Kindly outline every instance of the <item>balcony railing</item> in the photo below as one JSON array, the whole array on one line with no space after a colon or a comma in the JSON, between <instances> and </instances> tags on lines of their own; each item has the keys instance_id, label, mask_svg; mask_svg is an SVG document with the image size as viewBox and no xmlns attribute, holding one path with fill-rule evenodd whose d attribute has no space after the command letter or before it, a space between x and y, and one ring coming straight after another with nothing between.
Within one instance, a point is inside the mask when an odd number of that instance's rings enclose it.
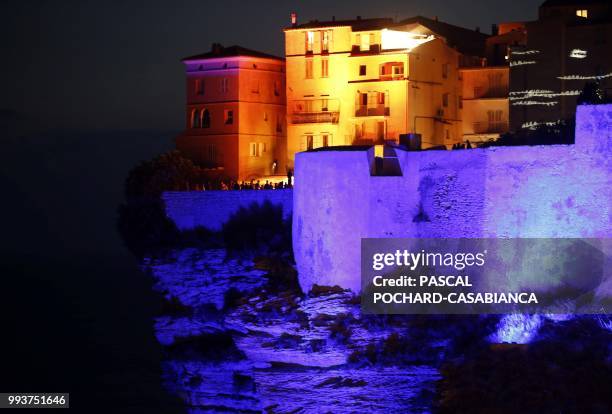
<instances>
[{"instance_id":1,"label":"balcony railing","mask_svg":"<svg viewBox=\"0 0 612 414\"><path fill-rule=\"evenodd\" d=\"M473 127L475 134L484 134L503 133L508 132L508 122L474 122Z\"/></svg>"},{"instance_id":2,"label":"balcony railing","mask_svg":"<svg viewBox=\"0 0 612 414\"><path fill-rule=\"evenodd\" d=\"M293 124L316 123L338 123L339 119L339 112L312 112L308 113L302 112L304 113L293 113L291 120Z\"/></svg>"},{"instance_id":3,"label":"balcony railing","mask_svg":"<svg viewBox=\"0 0 612 414\"><path fill-rule=\"evenodd\" d=\"M403 80L404 78L404 74L402 73L396 73L394 74L381 74L379 78L381 81L396 80Z\"/></svg>"},{"instance_id":4,"label":"balcony railing","mask_svg":"<svg viewBox=\"0 0 612 414\"><path fill-rule=\"evenodd\" d=\"M290 105L292 109L291 118L292 124L317 123L338 123L339 119L339 101L336 99L312 99L308 100L302 100L292 101Z\"/></svg>"},{"instance_id":5,"label":"balcony railing","mask_svg":"<svg viewBox=\"0 0 612 414\"><path fill-rule=\"evenodd\" d=\"M368 49L364 49L359 45L352 45L351 52L352 55L369 54L377 54L381 52L381 48L380 44L370 44Z\"/></svg>"},{"instance_id":6,"label":"balcony railing","mask_svg":"<svg viewBox=\"0 0 612 414\"><path fill-rule=\"evenodd\" d=\"M359 105L356 107L355 114L356 117L375 116L390 116L390 108L384 104L377 104L373 105L367 104L369 105Z\"/></svg>"}]
</instances>

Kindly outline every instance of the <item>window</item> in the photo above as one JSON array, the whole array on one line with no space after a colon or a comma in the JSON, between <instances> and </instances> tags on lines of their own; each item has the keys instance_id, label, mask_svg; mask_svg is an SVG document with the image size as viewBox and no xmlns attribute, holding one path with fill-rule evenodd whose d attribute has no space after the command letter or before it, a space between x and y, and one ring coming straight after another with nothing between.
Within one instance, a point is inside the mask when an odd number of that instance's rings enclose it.
<instances>
[{"instance_id":1,"label":"window","mask_svg":"<svg viewBox=\"0 0 612 414\"><path fill-rule=\"evenodd\" d=\"M192 109L190 117L191 117L191 127L194 128L199 128L200 126L200 115L198 110L196 109Z\"/></svg>"},{"instance_id":2,"label":"window","mask_svg":"<svg viewBox=\"0 0 612 414\"><path fill-rule=\"evenodd\" d=\"M281 133L282 133L282 123L280 115L277 117L276 128L276 132Z\"/></svg>"},{"instance_id":3,"label":"window","mask_svg":"<svg viewBox=\"0 0 612 414\"><path fill-rule=\"evenodd\" d=\"M366 93L359 93L358 97L359 101L359 105L363 106L367 106L368 100L368 94Z\"/></svg>"},{"instance_id":4,"label":"window","mask_svg":"<svg viewBox=\"0 0 612 414\"><path fill-rule=\"evenodd\" d=\"M308 100L304 101L304 111L307 112L312 112L312 99L306 99Z\"/></svg>"},{"instance_id":5,"label":"window","mask_svg":"<svg viewBox=\"0 0 612 414\"><path fill-rule=\"evenodd\" d=\"M201 120L202 128L209 128L210 126L210 114L208 110L209 109L203 109L201 113Z\"/></svg>"},{"instance_id":6,"label":"window","mask_svg":"<svg viewBox=\"0 0 612 414\"><path fill-rule=\"evenodd\" d=\"M377 122L377 136L378 140L384 140L385 138L385 123L384 121L381 121Z\"/></svg>"},{"instance_id":7,"label":"window","mask_svg":"<svg viewBox=\"0 0 612 414\"><path fill-rule=\"evenodd\" d=\"M329 134L323 133L322 136L322 146L324 147L328 147L330 144Z\"/></svg>"},{"instance_id":8,"label":"window","mask_svg":"<svg viewBox=\"0 0 612 414\"><path fill-rule=\"evenodd\" d=\"M198 95L204 95L204 80L202 79L196 79L195 82L195 94Z\"/></svg>"},{"instance_id":9,"label":"window","mask_svg":"<svg viewBox=\"0 0 612 414\"><path fill-rule=\"evenodd\" d=\"M308 79L312 79L313 75L313 63L312 59L308 59L306 60L305 73L305 78Z\"/></svg>"},{"instance_id":10,"label":"window","mask_svg":"<svg viewBox=\"0 0 612 414\"><path fill-rule=\"evenodd\" d=\"M359 76L365 76L367 72L366 67L367 69L366 65L360 65L359 68Z\"/></svg>"},{"instance_id":11,"label":"window","mask_svg":"<svg viewBox=\"0 0 612 414\"><path fill-rule=\"evenodd\" d=\"M449 64L447 63L442 65L442 77L445 79L449 78L448 77L449 71Z\"/></svg>"},{"instance_id":12,"label":"window","mask_svg":"<svg viewBox=\"0 0 612 414\"><path fill-rule=\"evenodd\" d=\"M267 150L266 145L265 143L251 142L249 144L249 156L254 157L260 157Z\"/></svg>"},{"instance_id":13,"label":"window","mask_svg":"<svg viewBox=\"0 0 612 414\"><path fill-rule=\"evenodd\" d=\"M502 119L503 111L501 110L497 110L495 111L487 111L489 130L489 131L494 132L498 131L503 127L503 123Z\"/></svg>"},{"instance_id":14,"label":"window","mask_svg":"<svg viewBox=\"0 0 612 414\"><path fill-rule=\"evenodd\" d=\"M385 104L385 93L383 92L377 92L377 105L381 105L381 106Z\"/></svg>"},{"instance_id":15,"label":"window","mask_svg":"<svg viewBox=\"0 0 612 414\"><path fill-rule=\"evenodd\" d=\"M268 120L268 113L266 112L264 112L264 121L267 122Z\"/></svg>"},{"instance_id":16,"label":"window","mask_svg":"<svg viewBox=\"0 0 612 414\"><path fill-rule=\"evenodd\" d=\"M443 96L443 105L444 107L448 107L449 99L449 95L448 93L444 93Z\"/></svg>"},{"instance_id":17,"label":"window","mask_svg":"<svg viewBox=\"0 0 612 414\"><path fill-rule=\"evenodd\" d=\"M321 111L325 112L328 111L328 102L329 102L327 98L322 98L321 101Z\"/></svg>"},{"instance_id":18,"label":"window","mask_svg":"<svg viewBox=\"0 0 612 414\"><path fill-rule=\"evenodd\" d=\"M229 88L229 83L227 78L222 78L221 81L221 92L226 93L228 92Z\"/></svg>"},{"instance_id":19,"label":"window","mask_svg":"<svg viewBox=\"0 0 612 414\"><path fill-rule=\"evenodd\" d=\"M458 107L459 109L463 109L463 99L462 95L459 95L458 98Z\"/></svg>"},{"instance_id":20,"label":"window","mask_svg":"<svg viewBox=\"0 0 612 414\"><path fill-rule=\"evenodd\" d=\"M224 122L226 125L230 125L233 124L233 110L224 109Z\"/></svg>"},{"instance_id":21,"label":"window","mask_svg":"<svg viewBox=\"0 0 612 414\"><path fill-rule=\"evenodd\" d=\"M207 144L205 148L204 154L205 162L210 165L216 165L217 161L217 146L214 144Z\"/></svg>"},{"instance_id":22,"label":"window","mask_svg":"<svg viewBox=\"0 0 612 414\"><path fill-rule=\"evenodd\" d=\"M588 10L586 9L579 9L577 10L576 11L576 16L583 18L588 18Z\"/></svg>"},{"instance_id":23,"label":"window","mask_svg":"<svg viewBox=\"0 0 612 414\"><path fill-rule=\"evenodd\" d=\"M358 35L359 43L360 47L360 51L369 51L370 49L370 44L371 36L373 39L373 35L365 34L361 35Z\"/></svg>"},{"instance_id":24,"label":"window","mask_svg":"<svg viewBox=\"0 0 612 414\"><path fill-rule=\"evenodd\" d=\"M274 94L275 96L279 96L280 94L280 85L279 81L274 81Z\"/></svg>"},{"instance_id":25,"label":"window","mask_svg":"<svg viewBox=\"0 0 612 414\"><path fill-rule=\"evenodd\" d=\"M325 59L325 58L321 60L321 77L323 78L327 78L328 76L329 67L329 63L328 59Z\"/></svg>"},{"instance_id":26,"label":"window","mask_svg":"<svg viewBox=\"0 0 612 414\"><path fill-rule=\"evenodd\" d=\"M321 34L321 52L326 54L329 50L329 43L330 31L322 31Z\"/></svg>"},{"instance_id":27,"label":"window","mask_svg":"<svg viewBox=\"0 0 612 414\"><path fill-rule=\"evenodd\" d=\"M311 53L313 52L314 40L314 32L312 31L308 31L306 34L306 53Z\"/></svg>"},{"instance_id":28,"label":"window","mask_svg":"<svg viewBox=\"0 0 612 414\"><path fill-rule=\"evenodd\" d=\"M251 83L251 92L257 94L259 94L259 81L257 80L252 80Z\"/></svg>"},{"instance_id":29,"label":"window","mask_svg":"<svg viewBox=\"0 0 612 414\"><path fill-rule=\"evenodd\" d=\"M306 148L307 150L311 150L314 148L314 144L313 135L306 135Z\"/></svg>"}]
</instances>

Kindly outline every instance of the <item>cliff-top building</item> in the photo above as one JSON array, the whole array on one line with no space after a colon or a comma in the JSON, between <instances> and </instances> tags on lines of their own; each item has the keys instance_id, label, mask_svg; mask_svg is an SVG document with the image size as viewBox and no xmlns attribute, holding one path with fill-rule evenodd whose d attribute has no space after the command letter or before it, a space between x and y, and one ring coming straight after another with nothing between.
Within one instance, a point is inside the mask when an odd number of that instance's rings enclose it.
<instances>
[{"instance_id":1,"label":"cliff-top building","mask_svg":"<svg viewBox=\"0 0 612 414\"><path fill-rule=\"evenodd\" d=\"M371 144L387 142L399 142L410 134L419 136L421 147L449 146L463 141L462 108L462 84L459 66L466 59L483 56L487 34L419 16L398 22L388 18L318 21L293 25L285 29L287 77L287 117L288 163L291 167L296 152L324 146Z\"/></svg>"},{"instance_id":2,"label":"cliff-top building","mask_svg":"<svg viewBox=\"0 0 612 414\"><path fill-rule=\"evenodd\" d=\"M226 47L215 43L210 52L183 59L186 70L186 129L176 140L177 149L196 164L208 170L210 176L238 180L244 180L277 174L285 174L286 143L285 100L285 64L282 58L236 46Z\"/></svg>"},{"instance_id":3,"label":"cliff-top building","mask_svg":"<svg viewBox=\"0 0 612 414\"><path fill-rule=\"evenodd\" d=\"M612 90L612 4L609 0L547 0L540 7L538 20L521 24L514 29L525 31L525 42L512 47L509 54L510 76L510 89L511 129L515 131L525 128L531 128L543 124L553 125L561 121L572 121L575 117L577 98L587 82L598 82L601 88L610 94Z\"/></svg>"}]
</instances>

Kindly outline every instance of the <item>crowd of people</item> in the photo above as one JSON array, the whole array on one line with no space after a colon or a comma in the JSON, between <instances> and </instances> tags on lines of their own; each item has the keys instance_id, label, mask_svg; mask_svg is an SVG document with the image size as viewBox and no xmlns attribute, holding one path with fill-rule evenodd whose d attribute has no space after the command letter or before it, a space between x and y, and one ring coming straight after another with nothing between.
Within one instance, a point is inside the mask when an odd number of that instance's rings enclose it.
<instances>
[{"instance_id":1,"label":"crowd of people","mask_svg":"<svg viewBox=\"0 0 612 414\"><path fill-rule=\"evenodd\" d=\"M283 181L273 183L268 180L263 183L259 180L251 180L250 182L244 181L230 181L229 183L221 182L220 190L261 190L284 189L288 189L292 188L292 183Z\"/></svg>"},{"instance_id":2,"label":"crowd of people","mask_svg":"<svg viewBox=\"0 0 612 414\"><path fill-rule=\"evenodd\" d=\"M452 149L452 150L465 149L471 149L473 148L472 145L469 140L465 140L467 141L464 143L459 143L453 144Z\"/></svg>"},{"instance_id":3,"label":"crowd of people","mask_svg":"<svg viewBox=\"0 0 612 414\"><path fill-rule=\"evenodd\" d=\"M290 180L276 182L272 182L266 179L264 183L260 180L240 181L229 180L229 181L222 180L217 182L213 182L199 183L194 186L196 191L219 190L227 191L228 190L266 190L289 189L294 188Z\"/></svg>"}]
</instances>

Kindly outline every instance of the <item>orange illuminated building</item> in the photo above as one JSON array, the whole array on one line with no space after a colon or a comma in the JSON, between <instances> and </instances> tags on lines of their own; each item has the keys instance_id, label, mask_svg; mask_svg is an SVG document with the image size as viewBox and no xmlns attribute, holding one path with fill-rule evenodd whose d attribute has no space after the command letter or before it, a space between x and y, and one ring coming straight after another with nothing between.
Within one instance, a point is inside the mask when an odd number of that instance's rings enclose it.
<instances>
[{"instance_id":1,"label":"orange illuminated building","mask_svg":"<svg viewBox=\"0 0 612 414\"><path fill-rule=\"evenodd\" d=\"M285 64L284 59L238 46L224 47L215 43L210 52L183 59L186 69L186 129L176 140L177 149L185 156L208 171L209 176L237 180L248 180L265 176L286 174L286 133Z\"/></svg>"},{"instance_id":2,"label":"orange illuminated building","mask_svg":"<svg viewBox=\"0 0 612 414\"><path fill-rule=\"evenodd\" d=\"M459 68L464 56L479 56L483 54L487 35L434 20L419 16L398 22L388 18L318 21L293 25L285 29L287 80L287 134L288 166L292 167L295 152L329 146L371 144L390 142L400 143L404 137L417 136L422 148L437 146L449 147L463 141L462 110L462 83Z\"/></svg>"}]
</instances>

